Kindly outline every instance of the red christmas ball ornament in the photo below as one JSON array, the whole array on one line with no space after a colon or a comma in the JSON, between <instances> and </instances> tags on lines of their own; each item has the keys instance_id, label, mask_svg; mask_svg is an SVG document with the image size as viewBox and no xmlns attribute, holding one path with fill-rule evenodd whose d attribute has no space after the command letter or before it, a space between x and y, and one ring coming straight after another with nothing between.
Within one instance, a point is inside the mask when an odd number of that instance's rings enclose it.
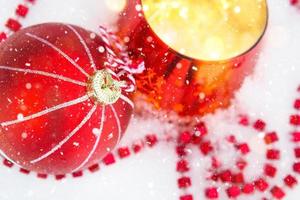
<instances>
[{"instance_id":1,"label":"red christmas ball ornament","mask_svg":"<svg viewBox=\"0 0 300 200\"><path fill-rule=\"evenodd\" d=\"M98 161L117 145L127 127L131 116L133 105L130 99L130 93L134 91L134 80L129 69L130 62L116 38L101 28L99 35L76 26L56 23L49 23L30 27L22 30L13 35L0 45L0 63L0 148L3 155L13 162L26 169L49 174L63 174L77 171Z\"/></svg>"}]
</instances>

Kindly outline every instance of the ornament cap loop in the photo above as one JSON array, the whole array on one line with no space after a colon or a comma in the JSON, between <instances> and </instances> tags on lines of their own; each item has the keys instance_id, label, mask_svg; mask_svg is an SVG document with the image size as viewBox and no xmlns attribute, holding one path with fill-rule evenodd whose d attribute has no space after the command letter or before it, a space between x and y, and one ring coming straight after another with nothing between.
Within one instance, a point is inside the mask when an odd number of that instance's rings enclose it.
<instances>
[{"instance_id":1,"label":"ornament cap loop","mask_svg":"<svg viewBox=\"0 0 300 200\"><path fill-rule=\"evenodd\" d=\"M121 96L122 92L122 89L121 89L124 84L124 82L116 80L111 75L108 70L104 69L96 71L96 73L89 79L88 90L88 95L96 102L100 104L107 105L113 104L118 101L118 100Z\"/></svg>"}]
</instances>

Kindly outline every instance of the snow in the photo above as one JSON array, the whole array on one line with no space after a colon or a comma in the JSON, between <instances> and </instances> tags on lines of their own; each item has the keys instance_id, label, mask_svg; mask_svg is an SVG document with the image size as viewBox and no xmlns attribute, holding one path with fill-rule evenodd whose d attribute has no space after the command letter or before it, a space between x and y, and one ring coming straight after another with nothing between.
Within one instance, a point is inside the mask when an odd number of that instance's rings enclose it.
<instances>
[{"instance_id":1,"label":"snow","mask_svg":"<svg viewBox=\"0 0 300 200\"><path fill-rule=\"evenodd\" d=\"M269 0L270 13L269 26L266 37L264 48L254 74L247 78L242 88L238 93L232 107L226 111L220 111L215 114L206 117L211 132L218 133L214 136L225 136L229 130L234 130L241 140L247 141L251 136L251 132L247 132L246 136L241 137L238 133L244 131L232 124L238 112L249 113L252 119L262 118L267 122L269 130L276 130L281 137L280 147L283 151L282 159L279 163L281 167L279 174L286 172L291 165L291 155L292 148L287 134L292 130L288 123L289 114L293 113L292 104L296 96L296 89L300 83L300 61L299 57L300 47L300 11L289 6L289 0ZM34 174L24 175L18 172L16 167L11 169L0 165L0 200L7 200L48 200L52 199L59 200L67 199L78 200L87 199L91 200L102 199L116 200L120 199L141 200L151 200L155 199L164 200L178 199L181 192L177 187L178 174L175 170L175 165L177 158L172 144L161 143L155 148L146 150L138 155L121 161L109 167L102 167L99 172L92 174L86 173L84 177L76 179L68 178L58 182L51 178L44 180L35 178ZM116 18L115 10L119 10L124 0L63 0L38 0L35 6L31 8L28 18L23 21L25 26L46 22L65 22L75 24L97 32L98 25L111 25ZM140 119L136 117L132 121L122 142L121 146L150 133L157 133L162 135L174 131L174 125L155 119ZM196 177L191 190L198 199L203 195L202 190L206 183L201 180L205 167L206 159L195 156L192 159L192 167L198 169L192 172L192 177ZM0 0L0 29L3 29L6 19L11 15L19 0ZM296 200L300 193L300 187L288 192L287 200ZM254 138L253 147L257 146L258 138ZM252 170L253 176L260 171ZM265 150L256 150L258 155ZM112 7L110 11L107 6ZM257 158L248 158L254 160Z\"/></svg>"}]
</instances>

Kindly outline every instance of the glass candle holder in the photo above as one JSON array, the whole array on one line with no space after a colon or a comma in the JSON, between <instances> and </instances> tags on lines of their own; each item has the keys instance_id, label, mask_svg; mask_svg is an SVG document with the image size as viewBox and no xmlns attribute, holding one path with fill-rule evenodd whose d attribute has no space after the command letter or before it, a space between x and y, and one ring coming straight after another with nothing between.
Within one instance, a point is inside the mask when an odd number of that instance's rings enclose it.
<instances>
[{"instance_id":1,"label":"glass candle holder","mask_svg":"<svg viewBox=\"0 0 300 200\"><path fill-rule=\"evenodd\" d=\"M146 70L141 74L137 76L138 91L146 96L147 100L157 108L176 112L180 115L203 115L213 112L218 108L225 108L229 106L236 90L240 88L246 76L252 72L257 60L262 44L262 40L267 26L268 16L267 4L265 0L129 0L118 21L118 33L125 43L133 59L141 59L145 61Z\"/></svg>"}]
</instances>

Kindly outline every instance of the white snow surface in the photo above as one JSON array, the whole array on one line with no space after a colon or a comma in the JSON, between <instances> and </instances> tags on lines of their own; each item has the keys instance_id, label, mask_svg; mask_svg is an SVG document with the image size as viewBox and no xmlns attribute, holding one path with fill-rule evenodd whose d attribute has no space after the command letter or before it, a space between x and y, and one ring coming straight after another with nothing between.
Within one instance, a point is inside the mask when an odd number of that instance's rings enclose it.
<instances>
[{"instance_id":1,"label":"white snow surface","mask_svg":"<svg viewBox=\"0 0 300 200\"><path fill-rule=\"evenodd\" d=\"M249 113L252 118L263 118L268 124L268 129L277 131L281 135L280 148L283 151L279 173L287 172L291 166L292 149L288 134L291 129L288 123L289 114L293 113L292 104L296 96L296 89L300 83L300 11L290 6L288 0L269 0L270 18L265 44L259 62L255 68L255 73L246 79L231 108L206 117L208 124L214 124L209 129L221 138L227 134L226 130L234 131L237 135L244 130L232 124L234 116L239 112ZM63 200L67 199L78 200L98 200L102 199L113 200L125 199L136 200L177 200L181 192L177 187L178 173L174 170L177 159L173 145L163 143L152 149L147 149L138 155L121 161L109 167L102 167L98 173L85 173L84 177L76 179L68 178L61 181L55 181L53 177L46 180L38 179L32 174L27 176L17 172L17 168L10 169L0 165L0 200ZM31 8L28 16L23 22L24 26L47 22L64 22L79 25L96 32L99 25L111 25L116 18L116 14L107 7L115 2L119 3L123 0L37 0L36 5ZM133 118L121 145L128 144L135 139L141 138L149 133L156 133L161 135L167 132L171 133L174 129L172 124L166 124L156 119L143 119ZM199 158L198 154L192 157L192 167L198 169L191 172L193 185L190 191L195 195L196 199L203 199L203 188L206 183L202 182L203 177L205 158ZM0 0L0 31L4 28L5 21L8 17L13 15L14 9L21 0ZM287 200L298 200L300 193L300 187L293 190L288 190ZM259 160L257 165L250 169L248 176L254 176L261 172L255 169L259 167ZM250 138L251 132L240 139ZM240 199L253 199L246 196ZM262 151L258 150L257 155ZM257 158L248 158L253 160Z\"/></svg>"}]
</instances>

